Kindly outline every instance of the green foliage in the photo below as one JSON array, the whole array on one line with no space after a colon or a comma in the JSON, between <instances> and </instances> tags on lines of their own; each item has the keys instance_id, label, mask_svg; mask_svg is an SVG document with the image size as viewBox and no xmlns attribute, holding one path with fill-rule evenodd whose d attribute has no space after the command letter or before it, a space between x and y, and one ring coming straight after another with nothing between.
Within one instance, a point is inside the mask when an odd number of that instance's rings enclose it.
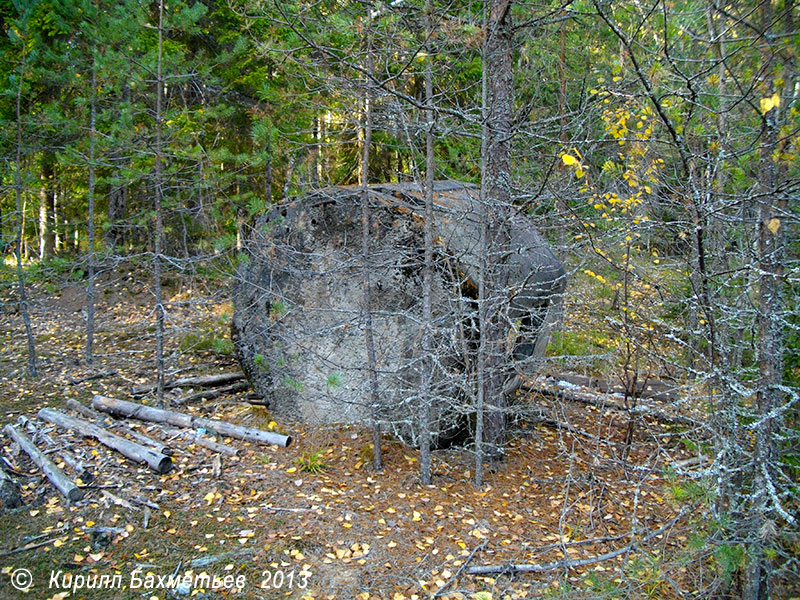
<instances>
[{"instance_id":1,"label":"green foliage","mask_svg":"<svg viewBox=\"0 0 800 600\"><path fill-rule=\"evenodd\" d=\"M204 332L191 332L182 336L179 346L181 352L198 353L210 352L221 355L232 355L234 351L234 347L232 341L226 337L222 337L216 330L211 329Z\"/></svg>"},{"instance_id":2,"label":"green foliage","mask_svg":"<svg viewBox=\"0 0 800 600\"><path fill-rule=\"evenodd\" d=\"M326 379L326 389L330 392L341 386L343 379L343 375L338 372L333 372L328 375Z\"/></svg>"},{"instance_id":3,"label":"green foliage","mask_svg":"<svg viewBox=\"0 0 800 600\"><path fill-rule=\"evenodd\" d=\"M295 459L295 463L299 471L304 472L308 472L314 474L320 473L329 467L324 461L324 451L320 449L318 450L314 450L304 451L300 456Z\"/></svg>"},{"instance_id":4,"label":"green foliage","mask_svg":"<svg viewBox=\"0 0 800 600\"><path fill-rule=\"evenodd\" d=\"M282 385L287 388L297 393L302 392L304 388L303 383L287 375L281 380Z\"/></svg>"},{"instance_id":5,"label":"green foliage","mask_svg":"<svg viewBox=\"0 0 800 600\"><path fill-rule=\"evenodd\" d=\"M716 546L713 553L713 557L719 572L724 581L730 582L734 575L742 569L746 563L747 554L746 550L742 544L730 544L724 543Z\"/></svg>"}]
</instances>

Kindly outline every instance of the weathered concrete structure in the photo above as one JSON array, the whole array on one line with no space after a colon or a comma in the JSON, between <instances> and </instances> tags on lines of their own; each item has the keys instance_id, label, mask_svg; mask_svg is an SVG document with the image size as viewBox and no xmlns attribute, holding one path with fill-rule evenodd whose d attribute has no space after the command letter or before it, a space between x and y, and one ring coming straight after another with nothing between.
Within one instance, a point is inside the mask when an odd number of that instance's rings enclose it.
<instances>
[{"instance_id":1,"label":"weathered concrete structure","mask_svg":"<svg viewBox=\"0 0 800 600\"><path fill-rule=\"evenodd\" d=\"M232 335L240 363L257 392L269 399L272 412L283 418L315 423L368 422L372 411L368 403L363 301L364 295L360 191L359 187L330 187L287 203L273 211L248 243L249 260L240 270L235 287ZM435 327L433 356L423 360L421 342L422 292L424 244L423 229L424 196L415 184L382 184L370 186L371 244L368 261L380 397L379 417L408 439L414 440L413 417L418 399L421 367L431 370L436 428L445 438L464 425L474 397L474 356L477 345L477 283L480 263L480 207L478 186L452 181L435 182L435 271L432 294ZM542 353L558 316L565 280L564 269L526 215L514 214L509 225L508 253L501 262L503 287L490 292L503 303L508 335L507 362L510 374L528 369Z\"/></svg>"}]
</instances>

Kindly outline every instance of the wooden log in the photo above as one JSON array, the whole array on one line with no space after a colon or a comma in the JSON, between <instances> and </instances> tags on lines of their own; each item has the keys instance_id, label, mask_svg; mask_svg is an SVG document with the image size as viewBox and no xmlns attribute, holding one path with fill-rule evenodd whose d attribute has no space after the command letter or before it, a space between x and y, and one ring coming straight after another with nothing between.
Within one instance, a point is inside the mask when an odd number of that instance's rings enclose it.
<instances>
[{"instance_id":1,"label":"wooden log","mask_svg":"<svg viewBox=\"0 0 800 600\"><path fill-rule=\"evenodd\" d=\"M83 498L83 491L62 471L47 457L42 453L24 433L18 430L13 425L6 425L4 432L16 441L24 452L29 455L33 462L37 465L56 488L69 500L73 502L77 501Z\"/></svg>"},{"instance_id":2,"label":"wooden log","mask_svg":"<svg viewBox=\"0 0 800 600\"><path fill-rule=\"evenodd\" d=\"M12 478L0 467L0 500L2 500L4 507L8 509L16 508L22 505L22 501L16 484Z\"/></svg>"},{"instance_id":3,"label":"wooden log","mask_svg":"<svg viewBox=\"0 0 800 600\"><path fill-rule=\"evenodd\" d=\"M130 436L142 444L153 448L158 452L171 457L174 453L172 448L159 441L142 434L123 423L116 421L106 414L101 414L85 405L72 399L66 400L66 407L75 411L86 417L98 420L98 426L113 428ZM110 420L110 424L105 422Z\"/></svg>"},{"instance_id":4,"label":"wooden log","mask_svg":"<svg viewBox=\"0 0 800 600\"><path fill-rule=\"evenodd\" d=\"M178 406L186 403L201 400L210 400L226 394L233 394L245 391L251 388L249 382L238 382L231 385L229 385L199 392L177 399L172 400L173 404Z\"/></svg>"},{"instance_id":5,"label":"wooden log","mask_svg":"<svg viewBox=\"0 0 800 600\"><path fill-rule=\"evenodd\" d=\"M136 462L145 463L158 472L163 474L169 471L173 465L171 458L151 448L143 446L132 441L116 435L101 427L83 420L75 418L56 410L48 408L44 408L39 411L38 416L41 420L47 421L66 429L71 429L84 436L96 439L101 443L113 449Z\"/></svg>"},{"instance_id":6,"label":"wooden log","mask_svg":"<svg viewBox=\"0 0 800 600\"><path fill-rule=\"evenodd\" d=\"M201 428L213 430L222 435L253 442L288 447L293 439L289 436L254 428L237 425L222 421L193 416L185 413L146 406L136 403L111 398L95 394L92 405L95 409L104 411L116 415L135 418L187 428Z\"/></svg>"},{"instance_id":7,"label":"wooden log","mask_svg":"<svg viewBox=\"0 0 800 600\"><path fill-rule=\"evenodd\" d=\"M231 373L225 373L216 375L182 378L165 382L164 389L173 389L179 387L214 387L232 383L241 380L245 378L244 374L236 372ZM139 396L149 393L157 389L157 384L147 384L132 387L132 395Z\"/></svg>"}]
</instances>

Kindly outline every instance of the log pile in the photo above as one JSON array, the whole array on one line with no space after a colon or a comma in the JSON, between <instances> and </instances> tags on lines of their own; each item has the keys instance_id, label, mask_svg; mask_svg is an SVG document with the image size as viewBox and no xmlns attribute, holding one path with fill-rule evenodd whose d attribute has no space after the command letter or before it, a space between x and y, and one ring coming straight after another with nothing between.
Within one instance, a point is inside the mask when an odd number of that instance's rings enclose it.
<instances>
[{"instance_id":1,"label":"log pile","mask_svg":"<svg viewBox=\"0 0 800 600\"><path fill-rule=\"evenodd\" d=\"M65 401L65 408L73 414L51 408L43 408L37 413L38 421L20 416L17 425L7 425L3 431L9 444L6 448L10 460L4 458L5 468L0 467L0 502L5 510L12 510L24 505L16 477L30 478L31 474L16 466L17 456L27 455L35 466L69 503L81 502L86 494L97 488L106 500L111 494L105 487L124 487L124 485L99 485L94 473L84 464L90 454L81 447L81 439L93 439L134 463L145 465L157 475L165 474L174 468L173 455L177 452L191 453L196 446L212 452L213 473L219 473L221 457L238 457L240 449L214 438L229 437L253 443L289 447L291 436L181 412L159 409L137 403L96 395L91 407L71 399ZM178 379L170 383L168 387L193 386L215 388L189 396L189 400L240 391L246 388L240 372L207 377ZM93 468L102 472L105 466L124 467L126 461L108 461L101 458L100 463L92 458ZM143 434L129 418L150 423ZM176 440L184 443L174 446ZM146 390L144 385L136 391ZM91 455L99 456L93 449Z\"/></svg>"}]
</instances>

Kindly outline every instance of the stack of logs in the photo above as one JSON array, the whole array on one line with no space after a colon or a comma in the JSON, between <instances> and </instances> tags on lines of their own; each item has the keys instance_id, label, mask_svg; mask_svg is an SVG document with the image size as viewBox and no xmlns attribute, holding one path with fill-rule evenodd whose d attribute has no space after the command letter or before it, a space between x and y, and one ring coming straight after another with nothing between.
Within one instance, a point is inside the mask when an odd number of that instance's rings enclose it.
<instances>
[{"instance_id":1,"label":"stack of logs","mask_svg":"<svg viewBox=\"0 0 800 600\"><path fill-rule=\"evenodd\" d=\"M172 436L180 436L213 452L230 456L238 455L239 449L203 436L205 431L213 431L223 436L256 443L288 447L292 440L290 436L166 409L161 409L95 394L90 407L71 399L66 401L66 408L81 416L80 418L52 408L42 408L37 415L39 420L65 430L70 430L83 437L92 438L137 463L145 464L161 475L168 472L173 468L173 450L168 444L148 437L113 417L130 418L162 424L164 432ZM28 434L47 435L37 429L36 424L21 416L17 425L7 425L3 430L6 436L18 444L60 493L70 502L81 500L85 489L69 476L32 441ZM0 467L0 499L6 508L15 508L22 503L13 479ZM185 385L221 385L242 378L238 373L210 377L178 380L170 384L174 387ZM78 482L89 483L93 477L73 455L63 450L57 454L75 474ZM134 395L146 394L147 388L134 388ZM218 394L228 390L229 386L212 390Z\"/></svg>"}]
</instances>

